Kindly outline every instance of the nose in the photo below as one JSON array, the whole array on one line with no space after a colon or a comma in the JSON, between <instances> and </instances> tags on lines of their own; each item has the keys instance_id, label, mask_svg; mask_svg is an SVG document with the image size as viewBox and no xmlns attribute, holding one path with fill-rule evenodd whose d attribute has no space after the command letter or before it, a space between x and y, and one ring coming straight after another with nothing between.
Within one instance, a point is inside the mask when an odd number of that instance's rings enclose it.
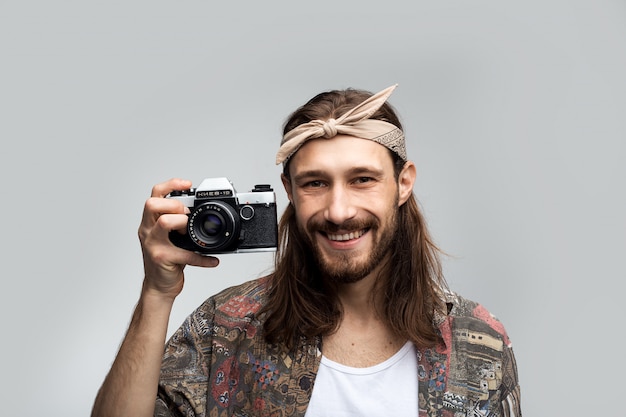
<instances>
[{"instance_id":1,"label":"nose","mask_svg":"<svg viewBox=\"0 0 626 417\"><path fill-rule=\"evenodd\" d=\"M326 207L324 211L324 216L326 220L337 225L341 225L347 220L354 218L356 216L357 212L349 192L343 186L333 185L331 190L327 195Z\"/></svg>"}]
</instances>

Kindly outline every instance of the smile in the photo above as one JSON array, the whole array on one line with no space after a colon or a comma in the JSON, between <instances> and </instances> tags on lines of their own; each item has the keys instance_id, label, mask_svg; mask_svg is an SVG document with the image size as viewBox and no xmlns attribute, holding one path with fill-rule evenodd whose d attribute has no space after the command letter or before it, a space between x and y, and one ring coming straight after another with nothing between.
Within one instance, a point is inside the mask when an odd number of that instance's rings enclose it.
<instances>
[{"instance_id":1,"label":"smile","mask_svg":"<svg viewBox=\"0 0 626 417\"><path fill-rule=\"evenodd\" d=\"M368 229L365 229L361 230L349 233L341 234L332 234L328 233L327 236L329 240L334 241L346 241L360 238L362 235L366 233Z\"/></svg>"}]
</instances>

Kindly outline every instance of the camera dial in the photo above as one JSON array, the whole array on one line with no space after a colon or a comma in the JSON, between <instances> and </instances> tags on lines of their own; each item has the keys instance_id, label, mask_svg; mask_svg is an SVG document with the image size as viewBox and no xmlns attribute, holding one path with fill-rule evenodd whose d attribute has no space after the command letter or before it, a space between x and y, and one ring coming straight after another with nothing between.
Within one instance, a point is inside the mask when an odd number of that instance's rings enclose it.
<instances>
[{"instance_id":1,"label":"camera dial","mask_svg":"<svg viewBox=\"0 0 626 417\"><path fill-rule=\"evenodd\" d=\"M254 216L254 209L252 206L248 205L243 205L245 206L242 206L239 213L241 218L245 220L251 220Z\"/></svg>"}]
</instances>

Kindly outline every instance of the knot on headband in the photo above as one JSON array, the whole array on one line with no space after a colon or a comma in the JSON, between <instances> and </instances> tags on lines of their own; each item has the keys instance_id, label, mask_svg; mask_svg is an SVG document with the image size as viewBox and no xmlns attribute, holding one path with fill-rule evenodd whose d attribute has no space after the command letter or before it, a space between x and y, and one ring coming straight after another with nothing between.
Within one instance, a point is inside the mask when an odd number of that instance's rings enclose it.
<instances>
[{"instance_id":1,"label":"knot on headband","mask_svg":"<svg viewBox=\"0 0 626 417\"><path fill-rule=\"evenodd\" d=\"M336 119L331 118L327 120L314 120L300 125L285 134L276 157L276 164L284 163L307 141L311 139L322 138L330 139L338 134L343 134L374 141L388 148L405 160L407 159L404 134L397 126L384 121L370 118L387 100L397 85L393 85L373 95Z\"/></svg>"},{"instance_id":2,"label":"knot on headband","mask_svg":"<svg viewBox=\"0 0 626 417\"><path fill-rule=\"evenodd\" d=\"M324 132L324 136L322 137L329 138L336 136L338 133L336 125L336 120L332 118L323 123L322 127Z\"/></svg>"}]
</instances>

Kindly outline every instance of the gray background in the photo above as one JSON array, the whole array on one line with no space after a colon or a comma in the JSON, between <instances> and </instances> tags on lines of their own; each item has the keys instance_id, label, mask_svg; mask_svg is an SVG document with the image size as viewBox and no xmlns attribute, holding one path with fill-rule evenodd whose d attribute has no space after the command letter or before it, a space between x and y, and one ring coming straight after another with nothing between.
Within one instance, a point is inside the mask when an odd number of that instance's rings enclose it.
<instances>
[{"instance_id":1,"label":"gray background","mask_svg":"<svg viewBox=\"0 0 626 417\"><path fill-rule=\"evenodd\" d=\"M626 148L626 3L618 0L422 1L213 2L209 1L22 1L0 2L0 117L2 198L1 211L2 323L0 403L3 415L86 415L124 334L142 282L142 263L136 232L144 203L153 184L177 175L198 182L205 177L228 176L241 192L262 181L279 186L279 170L273 163L283 121L290 111L320 91L351 86L375 91L399 82L391 99L405 123L409 153L419 169L416 190L438 244L452 256L446 259L447 278L455 290L481 302L504 322L513 341L518 361L525 416L622 416L625 372L622 298L626 236L624 183ZM174 306L169 333L207 296L223 288L258 276L271 267L271 255L224 256L219 270L188 269L186 288ZM279 209L286 205L283 191L278 192Z\"/></svg>"}]
</instances>

